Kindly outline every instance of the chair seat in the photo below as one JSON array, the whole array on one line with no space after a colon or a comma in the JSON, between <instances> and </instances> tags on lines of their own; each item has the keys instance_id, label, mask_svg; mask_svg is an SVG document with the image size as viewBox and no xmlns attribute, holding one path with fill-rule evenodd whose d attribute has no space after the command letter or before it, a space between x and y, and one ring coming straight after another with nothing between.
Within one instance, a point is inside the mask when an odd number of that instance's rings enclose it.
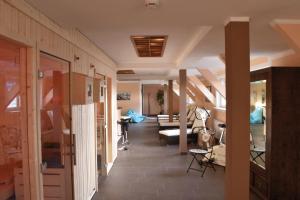
<instances>
[{"instance_id":1,"label":"chair seat","mask_svg":"<svg viewBox=\"0 0 300 200\"><path fill-rule=\"evenodd\" d=\"M179 127L180 126L180 122L178 121L169 122L165 122L161 121L159 125L162 127L171 127L178 126ZM194 123L190 122L187 122L187 126L191 125Z\"/></svg>"},{"instance_id":2,"label":"chair seat","mask_svg":"<svg viewBox=\"0 0 300 200\"><path fill-rule=\"evenodd\" d=\"M180 129L174 129L170 130L163 130L159 131L159 134L164 135L169 137L172 136L179 136L180 134ZM187 134L192 134L192 129L187 129Z\"/></svg>"},{"instance_id":3,"label":"chair seat","mask_svg":"<svg viewBox=\"0 0 300 200\"><path fill-rule=\"evenodd\" d=\"M251 151L260 153L264 153L265 152L265 148L263 147L251 147Z\"/></svg>"},{"instance_id":4,"label":"chair seat","mask_svg":"<svg viewBox=\"0 0 300 200\"><path fill-rule=\"evenodd\" d=\"M207 150L199 149L190 149L189 151L190 153L199 154L206 154L209 152Z\"/></svg>"},{"instance_id":5,"label":"chair seat","mask_svg":"<svg viewBox=\"0 0 300 200\"><path fill-rule=\"evenodd\" d=\"M169 118L169 115L157 115L158 118ZM173 117L178 117L180 115L173 115Z\"/></svg>"},{"instance_id":6,"label":"chair seat","mask_svg":"<svg viewBox=\"0 0 300 200\"><path fill-rule=\"evenodd\" d=\"M179 123L179 120L177 119L173 119L173 122L169 122L169 119L159 119L158 122L159 124L164 123L174 123L175 122Z\"/></svg>"}]
</instances>

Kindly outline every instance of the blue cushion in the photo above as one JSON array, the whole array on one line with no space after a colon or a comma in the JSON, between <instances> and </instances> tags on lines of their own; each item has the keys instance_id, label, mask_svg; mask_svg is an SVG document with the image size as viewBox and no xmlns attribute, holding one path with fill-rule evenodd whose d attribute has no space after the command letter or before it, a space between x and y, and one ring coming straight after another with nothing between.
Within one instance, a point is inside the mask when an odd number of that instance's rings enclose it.
<instances>
[{"instance_id":1,"label":"blue cushion","mask_svg":"<svg viewBox=\"0 0 300 200\"><path fill-rule=\"evenodd\" d=\"M131 117L131 121L134 123L138 123L143 121L145 118L143 115L140 115L138 114L134 111L130 109L129 109L127 113L127 116Z\"/></svg>"},{"instance_id":2,"label":"blue cushion","mask_svg":"<svg viewBox=\"0 0 300 200\"><path fill-rule=\"evenodd\" d=\"M250 124L263 124L263 108L261 107L256 107L256 109L251 113L250 114Z\"/></svg>"}]
</instances>

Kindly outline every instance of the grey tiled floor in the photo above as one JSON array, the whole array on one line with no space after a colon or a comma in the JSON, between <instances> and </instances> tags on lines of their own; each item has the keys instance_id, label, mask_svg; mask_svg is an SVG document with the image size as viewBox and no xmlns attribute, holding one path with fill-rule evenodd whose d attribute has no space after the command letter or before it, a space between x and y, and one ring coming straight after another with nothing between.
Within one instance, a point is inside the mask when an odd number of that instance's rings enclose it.
<instances>
[{"instance_id":1,"label":"grey tiled floor","mask_svg":"<svg viewBox=\"0 0 300 200\"><path fill-rule=\"evenodd\" d=\"M100 178L99 183L99 192L95 194L93 200L181 200L192 200L196 199L207 200L224 199L224 168L217 167L215 172L209 168L202 179L200 173L192 171L188 174L186 174L187 167L191 159L190 155L179 155L177 145L161 146L158 139L158 132L156 123L148 120L146 122L138 124L130 124L129 137L130 143L128 151L118 152L118 157L109 175L110 176Z\"/></svg>"}]
</instances>

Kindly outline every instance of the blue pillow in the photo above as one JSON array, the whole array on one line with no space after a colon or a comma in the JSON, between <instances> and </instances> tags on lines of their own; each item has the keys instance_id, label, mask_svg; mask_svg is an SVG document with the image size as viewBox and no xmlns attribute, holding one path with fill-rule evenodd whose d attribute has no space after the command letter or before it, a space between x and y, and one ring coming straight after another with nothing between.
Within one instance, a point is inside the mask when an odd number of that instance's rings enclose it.
<instances>
[{"instance_id":1,"label":"blue pillow","mask_svg":"<svg viewBox=\"0 0 300 200\"><path fill-rule=\"evenodd\" d=\"M131 121L134 123L138 123L143 121L145 118L143 115L140 115L138 114L134 111L130 109L129 109L127 113L127 116L131 117Z\"/></svg>"},{"instance_id":2,"label":"blue pillow","mask_svg":"<svg viewBox=\"0 0 300 200\"><path fill-rule=\"evenodd\" d=\"M263 108L261 107L256 107L256 109L251 113L250 114L250 124L263 124Z\"/></svg>"}]
</instances>

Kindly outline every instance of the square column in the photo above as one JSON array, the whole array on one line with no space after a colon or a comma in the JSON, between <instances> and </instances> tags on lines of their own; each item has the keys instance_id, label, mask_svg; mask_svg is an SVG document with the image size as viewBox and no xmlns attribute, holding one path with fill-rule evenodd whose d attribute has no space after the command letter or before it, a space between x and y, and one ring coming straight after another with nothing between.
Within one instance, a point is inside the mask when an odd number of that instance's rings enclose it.
<instances>
[{"instance_id":1,"label":"square column","mask_svg":"<svg viewBox=\"0 0 300 200\"><path fill-rule=\"evenodd\" d=\"M245 200L249 199L249 187L250 165L250 127L249 123L250 109L250 55L249 32L249 18L232 18L225 27L225 48L226 70L226 94L227 98L226 113L226 123L227 127L226 142L226 161L225 184L225 200Z\"/></svg>"},{"instance_id":2,"label":"square column","mask_svg":"<svg viewBox=\"0 0 300 200\"><path fill-rule=\"evenodd\" d=\"M169 122L173 122L173 80L169 80L168 83L168 110L169 118Z\"/></svg>"},{"instance_id":3,"label":"square column","mask_svg":"<svg viewBox=\"0 0 300 200\"><path fill-rule=\"evenodd\" d=\"M164 84L164 114L168 114L168 85L166 84Z\"/></svg>"},{"instance_id":4,"label":"square column","mask_svg":"<svg viewBox=\"0 0 300 200\"><path fill-rule=\"evenodd\" d=\"M186 91L187 83L186 85L187 80L186 73L186 69L183 69L179 70L179 83L180 97L179 101L180 105L179 110L180 108L180 128L179 147L179 152L183 154L187 153L187 113L186 103L187 101L186 96L187 96Z\"/></svg>"}]
</instances>

